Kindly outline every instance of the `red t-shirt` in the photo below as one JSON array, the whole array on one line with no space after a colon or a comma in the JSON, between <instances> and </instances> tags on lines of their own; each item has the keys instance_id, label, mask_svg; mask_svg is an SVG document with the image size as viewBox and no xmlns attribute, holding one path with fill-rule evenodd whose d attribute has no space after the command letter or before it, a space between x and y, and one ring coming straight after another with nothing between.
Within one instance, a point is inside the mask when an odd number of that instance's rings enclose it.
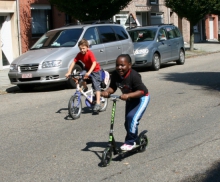
<instances>
[{"instance_id":1,"label":"red t-shirt","mask_svg":"<svg viewBox=\"0 0 220 182\"><path fill-rule=\"evenodd\" d=\"M92 51L89 50L85 53L87 54L83 54L80 52L78 53L74 60L74 62L81 61L85 64L85 68L88 72L91 67L94 61L95 62L96 62L96 65L93 71L93 72L97 72L101 70L100 64L97 62L96 61L96 59Z\"/></svg>"}]
</instances>

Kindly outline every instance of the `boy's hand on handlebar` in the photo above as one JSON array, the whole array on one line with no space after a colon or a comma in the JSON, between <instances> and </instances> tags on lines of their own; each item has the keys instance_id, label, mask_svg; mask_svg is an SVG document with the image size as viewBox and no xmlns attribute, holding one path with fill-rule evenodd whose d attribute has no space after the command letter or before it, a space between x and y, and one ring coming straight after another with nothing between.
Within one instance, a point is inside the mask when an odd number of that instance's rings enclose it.
<instances>
[{"instance_id":1,"label":"boy's hand on handlebar","mask_svg":"<svg viewBox=\"0 0 220 182\"><path fill-rule=\"evenodd\" d=\"M85 73L85 74L83 78L84 79L88 79L90 75L88 74L90 73Z\"/></svg>"},{"instance_id":2,"label":"boy's hand on handlebar","mask_svg":"<svg viewBox=\"0 0 220 182\"><path fill-rule=\"evenodd\" d=\"M70 73L66 73L65 76L67 78L71 77L70 76Z\"/></svg>"},{"instance_id":3,"label":"boy's hand on handlebar","mask_svg":"<svg viewBox=\"0 0 220 182\"><path fill-rule=\"evenodd\" d=\"M129 100L129 98L128 94L122 94L120 97L120 99L125 101L128 100Z\"/></svg>"}]
</instances>

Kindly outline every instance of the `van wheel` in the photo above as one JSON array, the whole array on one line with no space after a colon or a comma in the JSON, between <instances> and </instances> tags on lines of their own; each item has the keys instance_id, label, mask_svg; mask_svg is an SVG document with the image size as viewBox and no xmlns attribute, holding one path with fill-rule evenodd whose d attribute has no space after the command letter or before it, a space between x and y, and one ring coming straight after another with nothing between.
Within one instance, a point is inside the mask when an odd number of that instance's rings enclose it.
<instances>
[{"instance_id":1,"label":"van wheel","mask_svg":"<svg viewBox=\"0 0 220 182\"><path fill-rule=\"evenodd\" d=\"M68 88L72 88L70 89L75 88L76 88L76 84L74 80L71 78L67 80L67 84ZM73 70L72 73L76 70L76 73L80 73L82 70L82 69L79 65L75 65Z\"/></svg>"},{"instance_id":2,"label":"van wheel","mask_svg":"<svg viewBox=\"0 0 220 182\"><path fill-rule=\"evenodd\" d=\"M183 65L185 62L185 55L183 50L181 49L180 48L179 59L175 62L179 65Z\"/></svg>"},{"instance_id":3,"label":"van wheel","mask_svg":"<svg viewBox=\"0 0 220 182\"><path fill-rule=\"evenodd\" d=\"M159 70L160 68L160 57L158 53L154 53L152 61L152 65L151 68L155 71Z\"/></svg>"}]
</instances>

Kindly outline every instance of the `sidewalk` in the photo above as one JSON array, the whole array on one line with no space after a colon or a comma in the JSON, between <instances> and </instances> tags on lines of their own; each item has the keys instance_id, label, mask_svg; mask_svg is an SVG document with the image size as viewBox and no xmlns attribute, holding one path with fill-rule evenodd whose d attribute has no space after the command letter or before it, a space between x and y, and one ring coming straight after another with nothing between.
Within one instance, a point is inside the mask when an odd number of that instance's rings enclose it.
<instances>
[{"instance_id":1,"label":"sidewalk","mask_svg":"<svg viewBox=\"0 0 220 182\"><path fill-rule=\"evenodd\" d=\"M209 40L209 41L198 43L194 43L194 51L190 51L190 46L189 44L185 44L186 55L186 59L192 57L202 55L204 55L216 52L220 52L220 42L219 42L216 40Z\"/></svg>"},{"instance_id":2,"label":"sidewalk","mask_svg":"<svg viewBox=\"0 0 220 182\"><path fill-rule=\"evenodd\" d=\"M210 40L206 42L196 43L194 43L194 51L190 51L190 46L189 44L185 44L186 54L186 60L191 57L200 56L216 52L220 52L220 42L219 42L215 40ZM9 88L13 87L13 89L19 88L11 84L8 77L9 68L6 69L2 70L0 70L0 95L7 92Z\"/></svg>"}]
</instances>

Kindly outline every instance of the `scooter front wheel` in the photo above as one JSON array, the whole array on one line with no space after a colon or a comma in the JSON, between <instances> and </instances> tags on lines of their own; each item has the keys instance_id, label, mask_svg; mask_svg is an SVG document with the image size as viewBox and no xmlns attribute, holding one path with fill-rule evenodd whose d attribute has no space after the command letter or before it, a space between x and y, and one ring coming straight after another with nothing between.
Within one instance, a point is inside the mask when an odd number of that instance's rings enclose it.
<instances>
[{"instance_id":1,"label":"scooter front wheel","mask_svg":"<svg viewBox=\"0 0 220 182\"><path fill-rule=\"evenodd\" d=\"M142 135L140 138L139 143L140 147L139 148L139 152L144 152L145 151L148 144L148 139L146 135Z\"/></svg>"},{"instance_id":2,"label":"scooter front wheel","mask_svg":"<svg viewBox=\"0 0 220 182\"><path fill-rule=\"evenodd\" d=\"M109 165L112 159L112 148L111 147L107 147L103 152L102 157L102 166L105 167Z\"/></svg>"}]
</instances>

